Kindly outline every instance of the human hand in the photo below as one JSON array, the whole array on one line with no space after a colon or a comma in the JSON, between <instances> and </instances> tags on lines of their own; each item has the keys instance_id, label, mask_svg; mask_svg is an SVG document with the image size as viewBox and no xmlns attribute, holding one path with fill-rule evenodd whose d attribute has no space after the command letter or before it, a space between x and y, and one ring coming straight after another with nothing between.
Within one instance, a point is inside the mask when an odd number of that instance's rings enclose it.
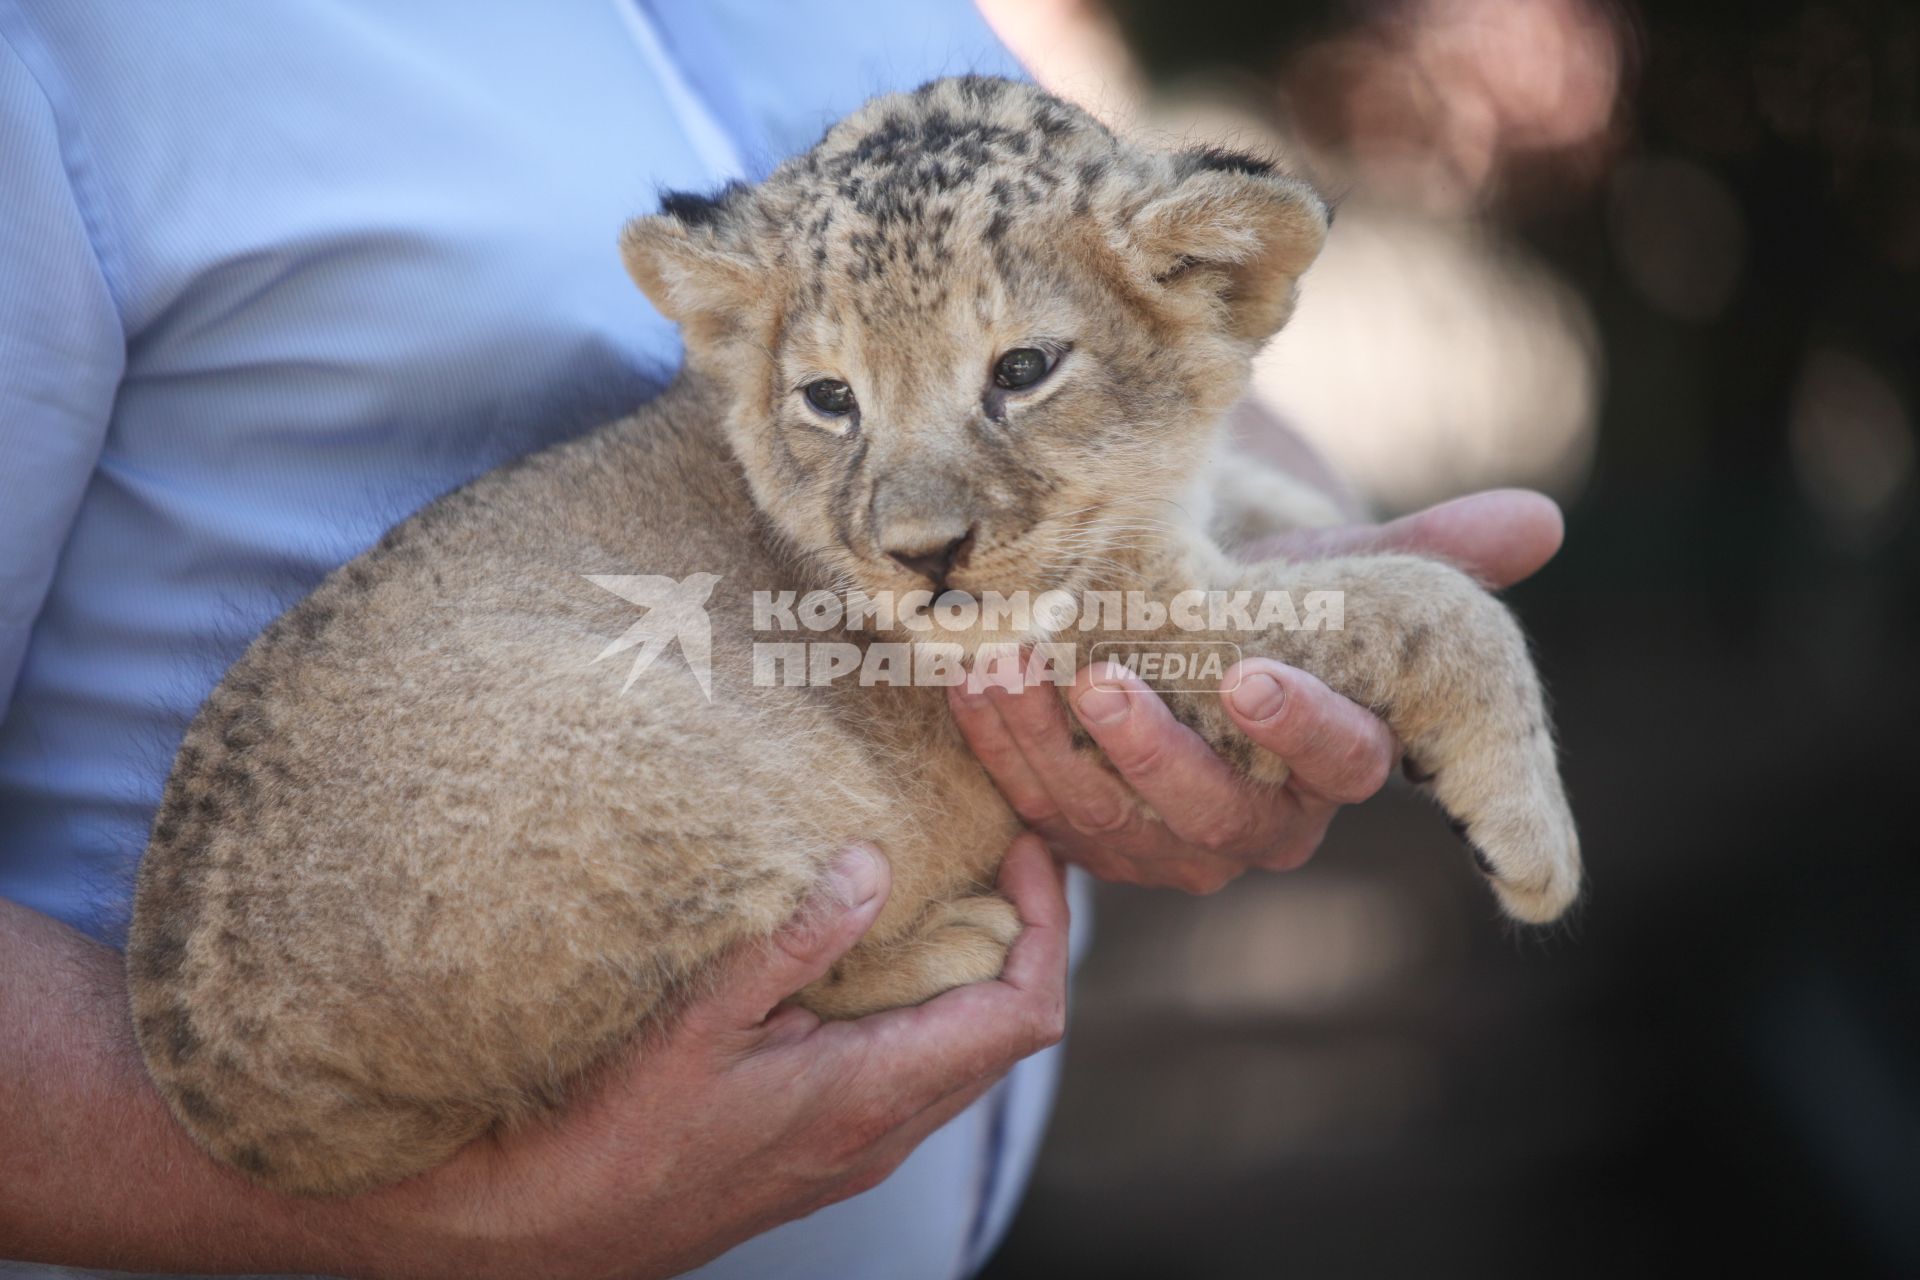
<instances>
[{"instance_id":1,"label":"human hand","mask_svg":"<svg viewBox=\"0 0 1920 1280\"><path fill-rule=\"evenodd\" d=\"M362 1210L355 1273L448 1276L654 1277L680 1274L760 1232L877 1185L925 1138L979 1097L1020 1059L1058 1042L1064 1027L1068 911L1059 870L1038 838L1024 834L1009 850L999 882L1024 921L999 980L957 988L920 1006L829 1024L785 1000L825 973L866 932L889 896L888 864L877 853L856 849L843 854L830 884L767 946L736 956L677 1021L546 1122L476 1142L440 1170L355 1201Z\"/></svg>"},{"instance_id":2,"label":"human hand","mask_svg":"<svg viewBox=\"0 0 1920 1280\"><path fill-rule=\"evenodd\" d=\"M1291 779L1279 790L1254 786L1236 775L1137 678L1121 669L1079 671L1067 698L1119 776L1073 748L1068 720L1052 687L948 691L961 733L1017 813L1059 855L1112 882L1213 893L1251 867L1291 870L1311 858L1339 807L1367 799L1382 787L1401 750L1383 721L1303 671L1266 659L1248 659L1225 674L1222 701L1243 733L1291 765ZM1527 578L1556 554L1564 534L1560 511L1550 499L1527 490L1497 490L1456 499L1388 523L1299 531L1244 549L1246 558L1316 559L1367 551L1413 552L1447 559L1496 589Z\"/></svg>"}]
</instances>

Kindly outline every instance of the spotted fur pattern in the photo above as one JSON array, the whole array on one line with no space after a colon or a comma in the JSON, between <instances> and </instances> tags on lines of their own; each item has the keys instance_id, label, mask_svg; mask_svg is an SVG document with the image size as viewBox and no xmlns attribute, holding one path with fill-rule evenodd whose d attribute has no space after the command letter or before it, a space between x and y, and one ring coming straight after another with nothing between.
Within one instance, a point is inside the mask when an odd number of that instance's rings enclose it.
<instances>
[{"instance_id":1,"label":"spotted fur pattern","mask_svg":"<svg viewBox=\"0 0 1920 1280\"><path fill-rule=\"evenodd\" d=\"M1314 510L1295 487L1236 464L1221 484L1217 424L1244 389L1252 352L1287 320L1329 212L1309 187L1254 156L1142 149L1031 86L964 77L870 103L758 186L670 196L621 241L628 270L687 337L687 366L671 391L630 418L496 472L414 515L265 631L215 690L184 738L141 867L127 967L136 1029L152 1078L178 1118L212 1154L269 1186L307 1194L353 1192L433 1166L476 1135L558 1104L574 1081L671 1015L731 951L763 941L815 887L834 852L856 838L878 841L893 865L893 894L868 938L801 1001L836 1018L909 1003L996 974L1019 921L990 885L1017 822L954 732L938 688L754 687L752 589L923 589L927 557L946 554L945 585L972 592L1312 588L1347 592L1347 630L1234 638L1309 669L1386 716L1483 857L1503 904L1521 919L1552 918L1578 890L1578 858L1532 664L1509 614L1455 569L1406 555L1244 566L1224 555L1206 530L1271 527ZM721 575L712 601L712 701L671 649L623 696L620 672L593 660L636 612L582 574ZM1168 693L1175 711L1256 780L1278 782L1286 767L1237 736L1212 695ZM1018 347L1047 352L1052 372L1025 390L998 385L995 361ZM835 418L810 407L803 388L824 378L850 386L857 407Z\"/></svg>"}]
</instances>

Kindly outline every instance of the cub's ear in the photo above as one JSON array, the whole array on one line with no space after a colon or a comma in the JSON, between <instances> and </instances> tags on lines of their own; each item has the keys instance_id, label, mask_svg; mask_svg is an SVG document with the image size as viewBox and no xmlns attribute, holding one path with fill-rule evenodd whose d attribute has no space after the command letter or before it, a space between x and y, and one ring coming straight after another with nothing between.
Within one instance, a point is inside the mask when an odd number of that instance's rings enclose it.
<instances>
[{"instance_id":1,"label":"cub's ear","mask_svg":"<svg viewBox=\"0 0 1920 1280\"><path fill-rule=\"evenodd\" d=\"M1203 302L1216 311L1230 334L1251 341L1262 341L1283 326L1293 310L1297 279L1319 254L1330 220L1330 209L1306 182L1280 174L1274 165L1251 156L1208 148L1173 155L1171 188L1142 207L1122 234L1137 271L1170 296Z\"/></svg>"},{"instance_id":2,"label":"cub's ear","mask_svg":"<svg viewBox=\"0 0 1920 1280\"><path fill-rule=\"evenodd\" d=\"M761 289L755 285L764 274L747 245L745 205L752 189L734 182L713 196L674 192L663 195L659 215L634 219L625 226L619 242L628 274L661 313L681 325L688 335L714 339L737 328Z\"/></svg>"}]
</instances>

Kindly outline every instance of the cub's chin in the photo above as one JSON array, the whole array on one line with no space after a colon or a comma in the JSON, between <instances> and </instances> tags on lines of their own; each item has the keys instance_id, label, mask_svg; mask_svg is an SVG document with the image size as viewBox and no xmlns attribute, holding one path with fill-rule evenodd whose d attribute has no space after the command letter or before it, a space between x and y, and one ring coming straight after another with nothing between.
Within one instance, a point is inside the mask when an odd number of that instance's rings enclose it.
<instances>
[{"instance_id":1,"label":"cub's chin","mask_svg":"<svg viewBox=\"0 0 1920 1280\"><path fill-rule=\"evenodd\" d=\"M1048 585L1029 588L1009 585L1001 587L950 588L935 596L923 589L920 598L927 602L902 613L891 638L910 640L916 644L957 647L970 663L984 652L1003 651L1033 646L1069 636L1079 624L1080 593L1077 588Z\"/></svg>"},{"instance_id":2,"label":"cub's chin","mask_svg":"<svg viewBox=\"0 0 1920 1280\"><path fill-rule=\"evenodd\" d=\"M849 573L835 594L844 610L829 608L832 623L875 640L956 649L971 663L982 651L1027 647L1070 637L1080 624L1088 577L1077 565L1064 572L1040 579L962 572L938 587L921 576Z\"/></svg>"},{"instance_id":3,"label":"cub's chin","mask_svg":"<svg viewBox=\"0 0 1920 1280\"><path fill-rule=\"evenodd\" d=\"M907 640L918 647L957 650L969 668L989 657L998 660L1018 657L1020 653L1056 639L1057 633L1032 628L1018 629L1005 627L987 628L978 625L961 629L935 626L904 630L889 638Z\"/></svg>"}]
</instances>

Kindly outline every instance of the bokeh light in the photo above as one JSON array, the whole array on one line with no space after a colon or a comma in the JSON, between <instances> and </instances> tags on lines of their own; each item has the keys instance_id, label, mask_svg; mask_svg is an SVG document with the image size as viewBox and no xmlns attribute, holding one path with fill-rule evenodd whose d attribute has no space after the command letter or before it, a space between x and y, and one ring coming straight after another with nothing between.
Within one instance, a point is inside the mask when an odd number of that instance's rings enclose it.
<instances>
[{"instance_id":1,"label":"bokeh light","mask_svg":"<svg viewBox=\"0 0 1920 1280\"><path fill-rule=\"evenodd\" d=\"M1913 500L1915 441L1911 415L1889 380L1868 363L1844 351L1825 347L1814 350L1799 378L1791 410L1790 425L1795 474L1805 494L1838 538L1850 544L1871 543L1890 532Z\"/></svg>"}]
</instances>

